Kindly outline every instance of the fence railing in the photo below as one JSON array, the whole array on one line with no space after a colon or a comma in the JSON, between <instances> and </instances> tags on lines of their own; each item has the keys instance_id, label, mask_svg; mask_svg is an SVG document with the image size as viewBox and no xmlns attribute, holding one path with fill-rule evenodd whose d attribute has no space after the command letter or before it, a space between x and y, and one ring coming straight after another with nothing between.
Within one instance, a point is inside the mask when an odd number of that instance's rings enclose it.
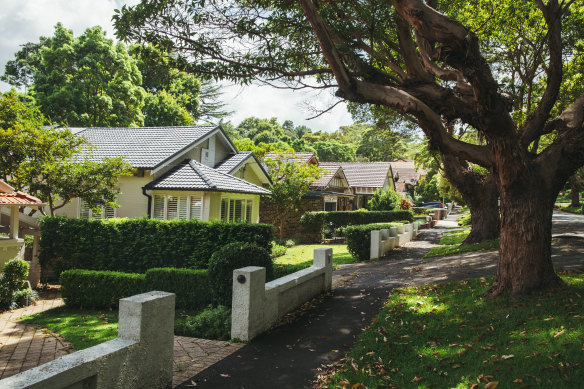
<instances>
[{"instance_id":1,"label":"fence railing","mask_svg":"<svg viewBox=\"0 0 584 389\"><path fill-rule=\"evenodd\" d=\"M267 283L265 281L265 268L252 266L238 269L233 272L233 290L231 338L248 341L271 327L284 315L317 295L330 290L332 286L332 248L319 248L314 250L313 266Z\"/></svg>"},{"instance_id":2,"label":"fence railing","mask_svg":"<svg viewBox=\"0 0 584 389\"><path fill-rule=\"evenodd\" d=\"M101 388L105 389L116 388L132 389L145 388L171 388L173 371L173 347L175 294L154 291L121 299L120 298L118 338L87 349L72 353L0 381L0 388L7 389L19 388L42 389L65 388Z\"/></svg>"}]
</instances>

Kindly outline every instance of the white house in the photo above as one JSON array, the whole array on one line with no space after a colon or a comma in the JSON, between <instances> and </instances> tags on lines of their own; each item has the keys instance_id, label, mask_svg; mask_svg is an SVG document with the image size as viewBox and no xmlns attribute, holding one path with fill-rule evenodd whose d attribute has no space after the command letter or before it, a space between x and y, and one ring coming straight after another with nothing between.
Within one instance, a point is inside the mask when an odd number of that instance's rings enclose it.
<instances>
[{"instance_id":1,"label":"white house","mask_svg":"<svg viewBox=\"0 0 584 389\"><path fill-rule=\"evenodd\" d=\"M78 198L55 213L62 216L89 218L101 218L122 217L135 218L145 216L163 220L184 219L239 221L258 222L260 195L269 195L270 191L264 188L270 184L269 176L251 152L239 152L220 126L188 126L184 127L91 128L84 129L76 134L84 137L94 149L85 153L84 157L94 161L99 161L105 158L122 157L133 167L133 175L119 177L118 208L105 207L100 214L95 214Z\"/></svg>"}]
</instances>

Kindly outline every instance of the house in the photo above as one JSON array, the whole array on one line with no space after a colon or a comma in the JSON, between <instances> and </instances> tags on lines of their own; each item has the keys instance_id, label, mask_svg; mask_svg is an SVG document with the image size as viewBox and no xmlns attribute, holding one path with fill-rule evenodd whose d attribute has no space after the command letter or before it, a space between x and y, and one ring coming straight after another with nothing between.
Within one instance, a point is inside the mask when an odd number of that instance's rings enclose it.
<instances>
[{"instance_id":1,"label":"house","mask_svg":"<svg viewBox=\"0 0 584 389\"><path fill-rule=\"evenodd\" d=\"M20 208L24 207L33 208L37 208L43 205L42 201L35 197L25 193L16 190L0 179L0 231L3 235L0 235L0 271L8 261L16 257L23 259L24 255L24 236L20 236L19 228L20 220Z\"/></svg>"},{"instance_id":2,"label":"house","mask_svg":"<svg viewBox=\"0 0 584 389\"><path fill-rule=\"evenodd\" d=\"M220 126L187 126L179 127L97 128L86 128L76 134L85 138L94 150L86 150L83 157L98 162L105 158L122 157L132 166L133 175L119 177L117 208L103 207L101 214L95 214L79 199L75 199L56 213L63 216L87 218L102 218L121 217L134 218L146 216L163 220L186 219L258 222L260 196L271 194L266 188L271 183L267 173L251 152L239 152Z\"/></svg>"},{"instance_id":3,"label":"house","mask_svg":"<svg viewBox=\"0 0 584 389\"><path fill-rule=\"evenodd\" d=\"M391 162L397 192L404 195L408 194L413 198L419 180L428 173L423 169L416 169L414 160L398 159Z\"/></svg>"},{"instance_id":4,"label":"house","mask_svg":"<svg viewBox=\"0 0 584 389\"><path fill-rule=\"evenodd\" d=\"M331 171L339 168L343 171L349 186L354 197L352 207L354 210L366 207L367 203L379 188L396 190L394 181L392 167L389 162L322 162L318 165L324 169Z\"/></svg>"}]
</instances>

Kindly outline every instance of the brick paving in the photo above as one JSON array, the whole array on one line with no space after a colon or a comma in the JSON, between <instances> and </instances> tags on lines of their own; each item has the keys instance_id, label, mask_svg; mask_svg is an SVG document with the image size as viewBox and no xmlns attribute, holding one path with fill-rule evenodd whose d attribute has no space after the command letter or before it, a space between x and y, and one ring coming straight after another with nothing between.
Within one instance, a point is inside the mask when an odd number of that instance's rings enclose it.
<instances>
[{"instance_id":1,"label":"brick paving","mask_svg":"<svg viewBox=\"0 0 584 389\"><path fill-rule=\"evenodd\" d=\"M64 305L57 288L41 291L40 297L34 305L0 313L0 380L37 366L51 361L73 351L71 344L55 334L38 326L21 322L19 318L31 315ZM173 386L177 385L243 347L245 345L221 341L174 336Z\"/></svg>"}]
</instances>

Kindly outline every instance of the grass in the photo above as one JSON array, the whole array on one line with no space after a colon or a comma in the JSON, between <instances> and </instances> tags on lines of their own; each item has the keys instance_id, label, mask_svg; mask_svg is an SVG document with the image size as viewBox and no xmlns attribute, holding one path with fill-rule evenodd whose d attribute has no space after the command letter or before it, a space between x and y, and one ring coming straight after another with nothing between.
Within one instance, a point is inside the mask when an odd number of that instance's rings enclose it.
<instances>
[{"instance_id":1,"label":"grass","mask_svg":"<svg viewBox=\"0 0 584 389\"><path fill-rule=\"evenodd\" d=\"M357 259L352 256L349 252L346 244L316 244L314 245L298 245L288 248L285 255L278 257L274 259L274 264L281 265L302 265L306 264L308 267L312 265L314 248L327 248L329 247L333 249L333 264L335 265L352 263L357 262Z\"/></svg>"},{"instance_id":2,"label":"grass","mask_svg":"<svg viewBox=\"0 0 584 389\"><path fill-rule=\"evenodd\" d=\"M569 207L570 203L555 203L555 208L563 211L575 214L582 214L582 206L576 207Z\"/></svg>"},{"instance_id":3,"label":"grass","mask_svg":"<svg viewBox=\"0 0 584 389\"><path fill-rule=\"evenodd\" d=\"M480 243L465 245L461 245L461 244L470 232L470 228L462 231L449 234L444 234L441 239L438 246L434 247L428 251L424 257L425 258L440 256L457 254L482 250L493 249L499 248L499 239L485 241Z\"/></svg>"},{"instance_id":4,"label":"grass","mask_svg":"<svg viewBox=\"0 0 584 389\"><path fill-rule=\"evenodd\" d=\"M329 387L333 388L494 388L497 382L500 388L579 388L584 380L584 298L584 274L562 277L567 283L566 287L551 294L514 299L503 297L485 301L481 296L491 285L493 279L479 279L398 289L394 290L387 303L350 353L343 367L330 378Z\"/></svg>"},{"instance_id":5,"label":"grass","mask_svg":"<svg viewBox=\"0 0 584 389\"><path fill-rule=\"evenodd\" d=\"M118 311L92 310L84 310L72 309L65 307L59 307L30 316L24 317L20 320L47 328L52 332L59 334L66 340L72 343L75 350L81 350L112 339L117 338L118 318Z\"/></svg>"},{"instance_id":6,"label":"grass","mask_svg":"<svg viewBox=\"0 0 584 389\"><path fill-rule=\"evenodd\" d=\"M64 306L41 312L37 314L21 318L20 320L46 328L52 332L60 335L73 345L74 350L78 351L116 338L118 327L118 310L96 310L74 309ZM196 336L183 331L188 331L188 320L200 312L177 310L175 316L175 334L185 336Z\"/></svg>"}]
</instances>

